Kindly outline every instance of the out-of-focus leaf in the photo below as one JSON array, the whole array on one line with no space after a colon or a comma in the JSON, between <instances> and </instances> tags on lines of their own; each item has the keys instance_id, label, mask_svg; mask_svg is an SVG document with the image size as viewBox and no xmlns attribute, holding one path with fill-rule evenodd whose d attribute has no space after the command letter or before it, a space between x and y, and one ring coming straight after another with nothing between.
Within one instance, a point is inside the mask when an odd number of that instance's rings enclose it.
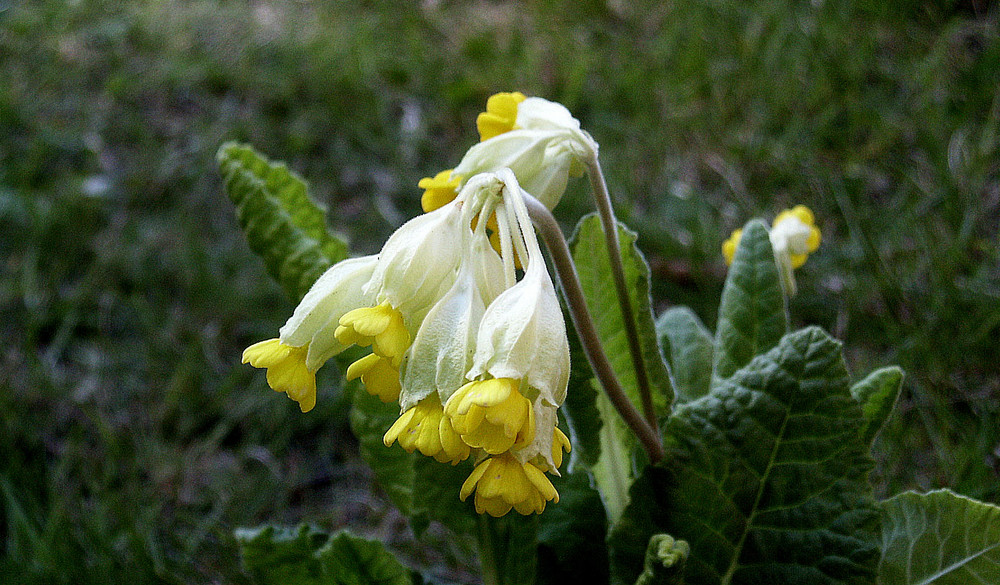
<instances>
[{"instance_id":1,"label":"out-of-focus leaf","mask_svg":"<svg viewBox=\"0 0 1000 585\"><path fill-rule=\"evenodd\" d=\"M412 585L410 574L381 543L354 536L343 531L330 535L313 527L303 524L295 528L281 528L270 526L237 530L235 536L240 545L244 568L259 585Z\"/></svg>"},{"instance_id":2,"label":"out-of-focus leaf","mask_svg":"<svg viewBox=\"0 0 1000 585\"><path fill-rule=\"evenodd\" d=\"M678 402L688 402L707 394L710 388L713 363L713 337L694 312L689 307L680 306L669 309L660 315L656 322L656 330L668 360L675 385Z\"/></svg>"},{"instance_id":3,"label":"out-of-focus leaf","mask_svg":"<svg viewBox=\"0 0 1000 585\"><path fill-rule=\"evenodd\" d=\"M359 440L362 456L373 469L377 481L404 515L408 516L415 532L420 535L431 520L440 521L456 533L470 535L475 533L476 516L470 500L464 503L459 500L460 487L473 469L470 459L455 466L438 462L417 452L408 454L397 444L387 448L383 442L384 434L399 416L399 404L386 404L366 392L358 382L348 383L354 397L350 418L352 430Z\"/></svg>"},{"instance_id":4,"label":"out-of-focus leaf","mask_svg":"<svg viewBox=\"0 0 1000 585\"><path fill-rule=\"evenodd\" d=\"M808 328L785 336L778 345L712 389L707 396L679 407L664 431L668 453L664 468L652 465L632 487L632 501L611 537L613 575L628 584L639 574L648 539L655 533L666 533L691 544L683 579L690 585L748 585L762 583L802 583L830 585L871 583L878 554L874 533L878 521L867 476L873 466L859 432L865 421L859 404L852 398L839 344L819 328Z\"/></svg>"},{"instance_id":5,"label":"out-of-focus leaf","mask_svg":"<svg viewBox=\"0 0 1000 585\"><path fill-rule=\"evenodd\" d=\"M222 145L216 156L227 192L236 207L237 217L252 250L262 257L269 273L296 300L301 299L318 277L333 264L347 257L347 246L343 240L327 232L325 211L309 199L307 186L303 179L280 163L272 163L249 146L230 142Z\"/></svg>"},{"instance_id":6,"label":"out-of-focus leaf","mask_svg":"<svg viewBox=\"0 0 1000 585\"><path fill-rule=\"evenodd\" d=\"M550 503L539 517L538 535L539 559L538 577L540 585L560 585L564 583L607 583L609 576L606 539L607 521L600 495L590 484L586 471L580 470L573 473L564 472L562 477L551 477L552 482L560 496L559 503Z\"/></svg>"},{"instance_id":7,"label":"out-of-focus leaf","mask_svg":"<svg viewBox=\"0 0 1000 585\"><path fill-rule=\"evenodd\" d=\"M775 346L787 330L787 318L785 310L785 300L767 229L761 220L751 220L745 226L724 286L719 309L714 351L713 384L726 379L756 356Z\"/></svg>"},{"instance_id":8,"label":"out-of-focus leaf","mask_svg":"<svg viewBox=\"0 0 1000 585\"><path fill-rule=\"evenodd\" d=\"M357 537L342 531L331 536L328 542L316 554L320 561L324 576L332 579L329 583L340 585L412 585L412 580L409 571L379 542Z\"/></svg>"},{"instance_id":9,"label":"out-of-focus leaf","mask_svg":"<svg viewBox=\"0 0 1000 585\"><path fill-rule=\"evenodd\" d=\"M948 490L939 490L924 494L909 492L900 494L880 503L882 514L882 557L878 571L878 585L994 585L1000 582L1000 507L956 494Z\"/></svg>"}]
</instances>

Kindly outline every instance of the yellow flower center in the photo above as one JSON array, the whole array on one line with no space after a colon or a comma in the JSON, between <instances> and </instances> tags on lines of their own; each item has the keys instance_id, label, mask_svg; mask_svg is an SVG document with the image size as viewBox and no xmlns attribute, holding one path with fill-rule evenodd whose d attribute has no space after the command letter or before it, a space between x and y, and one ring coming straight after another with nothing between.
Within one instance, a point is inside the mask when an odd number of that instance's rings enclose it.
<instances>
[{"instance_id":1,"label":"yellow flower center","mask_svg":"<svg viewBox=\"0 0 1000 585\"><path fill-rule=\"evenodd\" d=\"M490 97L487 102L486 112L480 113L477 119L477 126L482 142L514 129L516 124L518 105L527 98L521 92L501 92Z\"/></svg>"},{"instance_id":2,"label":"yellow flower center","mask_svg":"<svg viewBox=\"0 0 1000 585\"><path fill-rule=\"evenodd\" d=\"M530 401L518 392L519 380L507 378L498 378L471 382L461 387L447 402L445 410L455 430L469 447L481 448L491 455L503 453L511 449L522 449L534 440L535 430L534 412Z\"/></svg>"},{"instance_id":3,"label":"yellow flower center","mask_svg":"<svg viewBox=\"0 0 1000 585\"><path fill-rule=\"evenodd\" d=\"M440 462L448 462L454 465L468 457L471 450L461 439L452 427L450 419L444 415L444 410L436 393L432 393L402 414L384 436L384 444L388 447L397 441L408 453L418 449L423 455L433 457Z\"/></svg>"},{"instance_id":4,"label":"yellow flower center","mask_svg":"<svg viewBox=\"0 0 1000 585\"><path fill-rule=\"evenodd\" d=\"M410 335L404 324L401 313L386 302L378 306L355 309L342 316L334 334L338 341L345 345L372 346L373 353L355 362L348 368L347 379L351 380L360 377L368 393L378 396L383 402L390 402L398 399L401 388L399 377L399 367L403 357L410 344Z\"/></svg>"},{"instance_id":5,"label":"yellow flower center","mask_svg":"<svg viewBox=\"0 0 1000 585\"><path fill-rule=\"evenodd\" d=\"M452 169L438 172L434 177L425 177L418 182L418 187L425 190L421 200L421 205L424 212L430 212L443 206L455 199L462 179L461 175L452 175Z\"/></svg>"},{"instance_id":6,"label":"yellow flower center","mask_svg":"<svg viewBox=\"0 0 1000 585\"><path fill-rule=\"evenodd\" d=\"M463 485L460 492L460 498L463 502L474 490L476 495L474 500L477 513L487 513L495 517L503 516L513 508L523 515L542 512L548 501L559 502L558 493L545 474L531 463L521 463L509 453L498 456L489 458L478 465Z\"/></svg>"},{"instance_id":7,"label":"yellow flower center","mask_svg":"<svg viewBox=\"0 0 1000 585\"><path fill-rule=\"evenodd\" d=\"M276 391L283 392L298 403L302 412L309 412L316 404L316 386L315 371L306 367L305 361L309 346L294 347L283 344L276 338L259 342L250 346L243 351L242 362L258 368L266 368L266 378L269 386Z\"/></svg>"}]
</instances>

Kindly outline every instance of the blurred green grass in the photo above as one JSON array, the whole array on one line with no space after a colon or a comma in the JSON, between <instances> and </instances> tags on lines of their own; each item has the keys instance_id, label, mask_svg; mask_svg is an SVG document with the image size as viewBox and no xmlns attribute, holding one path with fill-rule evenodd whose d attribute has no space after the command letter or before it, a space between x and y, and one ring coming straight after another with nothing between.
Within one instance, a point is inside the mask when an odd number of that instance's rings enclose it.
<instances>
[{"instance_id":1,"label":"blurred green grass","mask_svg":"<svg viewBox=\"0 0 1000 585\"><path fill-rule=\"evenodd\" d=\"M392 228L419 211L417 179L453 165L476 139L473 118L494 91L514 89L564 102L601 144L604 168L622 216L637 229L654 271L657 305L688 304L711 326L725 273L718 246L743 221L803 202L815 210L825 242L799 274L800 294L791 303L796 322L821 324L842 339L855 373L893 362L908 370L903 398L876 446L878 492L946 485L973 496L1000 502L1000 367L1000 152L1000 44L997 9L980 2L771 1L612 2L541 0L527 2L319 3L150 0L136 3L38 1L0 4L0 323L0 408L0 542L0 574L25 583L245 582L230 535L236 526L306 520L382 538L446 579L466 579L470 555L460 547L414 545L356 454L334 368L322 372L320 406L307 415L267 389L261 376L238 363L242 347L273 334L293 308L243 242L215 168L214 153L224 140L243 140L302 173L357 252L373 252ZM583 182L576 182L558 212L568 226L589 207Z\"/></svg>"}]
</instances>

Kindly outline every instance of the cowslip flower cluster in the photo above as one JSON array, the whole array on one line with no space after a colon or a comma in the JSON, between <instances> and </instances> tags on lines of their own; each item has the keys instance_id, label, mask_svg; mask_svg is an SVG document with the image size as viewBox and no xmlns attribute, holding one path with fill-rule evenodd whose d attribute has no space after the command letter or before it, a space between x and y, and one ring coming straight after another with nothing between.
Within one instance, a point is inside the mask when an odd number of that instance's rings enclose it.
<instances>
[{"instance_id":1,"label":"cowslip flower cluster","mask_svg":"<svg viewBox=\"0 0 1000 585\"><path fill-rule=\"evenodd\" d=\"M476 512L500 516L513 509L523 514L541 513L549 501L558 501L558 494L545 473L557 474L564 452L570 452L570 440L557 426L557 409L565 398L569 376L569 349L562 313L515 174L507 169L478 173L463 183L451 200L405 223L389 238L378 255L340 261L319 278L275 338L257 343L244 350L243 361L267 370L268 385L296 400L305 413L316 403L316 372L326 360L352 345L371 348L371 352L349 366L347 379L360 378L366 390L386 402L399 401L401 415L383 437L387 447L395 444L452 465L472 457L477 464L458 494L463 501L473 494Z\"/></svg>"},{"instance_id":2,"label":"cowslip flower cluster","mask_svg":"<svg viewBox=\"0 0 1000 585\"><path fill-rule=\"evenodd\" d=\"M563 105L537 97L527 97L519 92L502 92L489 97L486 110L477 117L477 126L481 141L469 149L457 166L421 180L418 186L425 191L421 201L424 211L431 211L454 199L464 180L477 174L507 168L512 170L522 188L552 210L565 192L570 177L582 176L587 162L597 157L598 145Z\"/></svg>"},{"instance_id":3,"label":"cowslip flower cluster","mask_svg":"<svg viewBox=\"0 0 1000 585\"><path fill-rule=\"evenodd\" d=\"M815 219L811 210L802 204L779 213L774 220L769 235L775 259L786 290L789 295L795 295L796 287L793 271L805 263L809 255L817 250L821 242L821 232L815 224ZM728 266L732 264L742 233L742 229L736 229L721 247Z\"/></svg>"}]
</instances>

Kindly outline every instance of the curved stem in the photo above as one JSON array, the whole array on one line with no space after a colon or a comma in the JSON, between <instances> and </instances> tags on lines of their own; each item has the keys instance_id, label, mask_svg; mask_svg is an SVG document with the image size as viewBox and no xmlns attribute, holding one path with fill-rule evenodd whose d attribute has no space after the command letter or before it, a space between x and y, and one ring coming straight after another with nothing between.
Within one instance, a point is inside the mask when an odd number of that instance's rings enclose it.
<instances>
[{"instance_id":1,"label":"curved stem","mask_svg":"<svg viewBox=\"0 0 1000 585\"><path fill-rule=\"evenodd\" d=\"M588 172L597 209L600 217L609 255L613 278L622 314L624 325L642 404L642 408L648 424L657 432L658 424L649 379L639 340L638 331L625 280L618 234L618 227L607 186L596 153L588 161Z\"/></svg>"},{"instance_id":2,"label":"curved stem","mask_svg":"<svg viewBox=\"0 0 1000 585\"><path fill-rule=\"evenodd\" d=\"M652 463L656 463L663 458L664 452L656 427L649 424L636 409L626 396L601 345L593 320L590 315L570 251L559 225L549 210L535 198L524 192L524 199L532 220L549 250L569 308L573 323L592 369L612 403L624 421L639 439Z\"/></svg>"}]
</instances>

